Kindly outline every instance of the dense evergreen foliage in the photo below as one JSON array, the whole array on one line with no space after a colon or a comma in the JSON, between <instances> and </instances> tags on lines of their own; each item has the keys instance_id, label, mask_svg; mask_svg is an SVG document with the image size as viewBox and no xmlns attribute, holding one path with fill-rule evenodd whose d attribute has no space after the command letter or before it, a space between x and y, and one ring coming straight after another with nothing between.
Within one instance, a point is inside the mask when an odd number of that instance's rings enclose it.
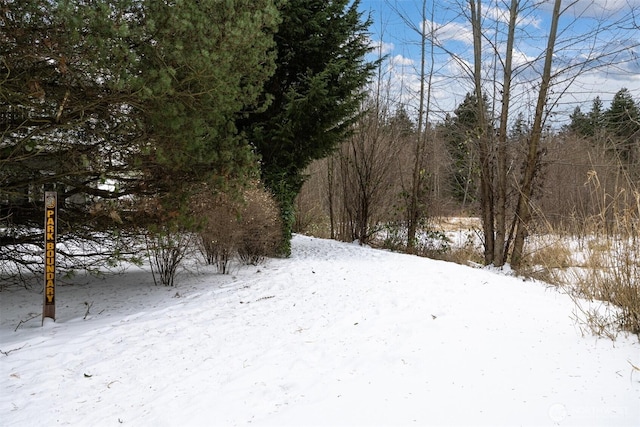
<instances>
[{"instance_id":1,"label":"dense evergreen foliage","mask_svg":"<svg viewBox=\"0 0 640 427\"><path fill-rule=\"evenodd\" d=\"M624 88L616 93L609 108L605 110L599 97L594 98L591 109L588 113L582 113L580 109L576 108L571 116L571 121L566 130L591 140L594 144L602 144L634 173L640 175L640 169L637 165L640 161L640 105L633 98L628 89Z\"/></svg>"},{"instance_id":2,"label":"dense evergreen foliage","mask_svg":"<svg viewBox=\"0 0 640 427\"><path fill-rule=\"evenodd\" d=\"M145 221L164 221L157 211L179 210L193 183L208 182L216 189L230 181L245 179L256 166L252 150L236 129L236 119L260 108L263 83L274 71L273 35L280 18L273 0L238 0L226 3L215 0L165 2L133 0L43 2L34 0L24 0L0 9L2 32L0 82L0 202L2 225L0 244L3 251L15 250L17 244L41 244L42 192L54 188L59 194L61 238L74 241L92 239L104 232L144 226ZM25 256L4 252L7 258L24 262ZM153 210L143 201L155 199Z\"/></svg>"},{"instance_id":3,"label":"dense evergreen foliage","mask_svg":"<svg viewBox=\"0 0 640 427\"><path fill-rule=\"evenodd\" d=\"M260 156L262 178L280 204L285 237L282 253L289 254L289 240L294 217L294 201L304 181L304 171L311 161L324 157L346 136L355 120L357 112L364 95L363 88L373 72L375 64L366 61L365 56L370 49L367 31L370 22L363 19L357 8L360 1L288 0L281 9L283 21L275 38L277 46L276 71L267 83L264 97L272 101L263 113L251 115L240 123Z\"/></svg>"},{"instance_id":4,"label":"dense evergreen foliage","mask_svg":"<svg viewBox=\"0 0 640 427\"><path fill-rule=\"evenodd\" d=\"M479 121L478 116L478 101L475 95L468 93L464 99L453 112L453 116L447 116L443 126L443 132L447 147L452 160L451 173L449 180L449 186L451 194L464 207L477 200L478 194L479 167L476 148ZM490 111L486 98L484 111Z\"/></svg>"}]
</instances>

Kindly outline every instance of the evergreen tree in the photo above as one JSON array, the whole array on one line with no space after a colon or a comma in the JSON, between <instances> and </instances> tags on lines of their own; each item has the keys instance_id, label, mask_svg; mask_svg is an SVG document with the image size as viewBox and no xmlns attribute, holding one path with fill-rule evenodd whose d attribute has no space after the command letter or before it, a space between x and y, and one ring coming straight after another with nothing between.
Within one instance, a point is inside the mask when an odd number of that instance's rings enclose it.
<instances>
[{"instance_id":1,"label":"evergreen tree","mask_svg":"<svg viewBox=\"0 0 640 427\"><path fill-rule=\"evenodd\" d=\"M604 121L601 98L597 97L593 100L590 112L586 114L582 113L579 106L575 108L573 113L570 116L571 121L568 127L568 130L580 136L592 137L597 135L603 128L604 124Z\"/></svg>"},{"instance_id":2,"label":"evergreen tree","mask_svg":"<svg viewBox=\"0 0 640 427\"><path fill-rule=\"evenodd\" d=\"M251 149L235 128L236 118L260 108L263 84L274 71L273 36L280 15L272 0L236 0L230 3L214 0L159 2L153 0L59 1L22 0L0 9L3 39L0 48L0 118L3 135L0 156L0 249L16 248L16 244L41 243L42 190L57 189L64 222L60 231L61 239L90 239L102 232L143 226L147 212L140 203L123 206L125 202L152 196L161 201L175 200L171 208L179 210L193 183L206 181L218 187L229 180L244 178L256 164Z\"/></svg>"},{"instance_id":3,"label":"evergreen tree","mask_svg":"<svg viewBox=\"0 0 640 427\"><path fill-rule=\"evenodd\" d=\"M593 100L591 109L588 114L588 118L589 122L587 136L595 136L603 130L604 126L604 119L603 104L599 96L598 96Z\"/></svg>"},{"instance_id":4,"label":"evergreen tree","mask_svg":"<svg viewBox=\"0 0 640 427\"><path fill-rule=\"evenodd\" d=\"M526 121L523 113L519 112L513 125L510 131L509 139L515 141L520 141L527 137L530 133L530 126Z\"/></svg>"},{"instance_id":5,"label":"evergreen tree","mask_svg":"<svg viewBox=\"0 0 640 427\"><path fill-rule=\"evenodd\" d=\"M640 108L633 99L628 89L624 88L615 94L610 107L604 114L604 118L609 135L614 149L623 161L632 163L638 160L636 157L640 142Z\"/></svg>"},{"instance_id":6,"label":"evergreen tree","mask_svg":"<svg viewBox=\"0 0 640 427\"><path fill-rule=\"evenodd\" d=\"M463 101L456 109L453 117L448 116L445 122L445 137L449 153L452 159L452 169L450 177L450 186L453 197L465 204L474 201L477 197L477 190L478 168L475 143L477 138L478 126L478 114L477 99L475 95L468 93ZM488 106L484 111L488 111Z\"/></svg>"},{"instance_id":7,"label":"evergreen tree","mask_svg":"<svg viewBox=\"0 0 640 427\"><path fill-rule=\"evenodd\" d=\"M248 136L260 157L262 178L279 203L283 222L284 241L281 251L283 255L289 255L291 231L294 219L294 201L304 181L303 171L310 162L328 155L347 134L355 120L363 94L362 89L374 71L375 65L366 61L365 56L370 50L367 34L369 20L363 20L358 8L359 1L289 0L281 7L282 22L275 36L277 47L276 71L265 87L264 98L271 100L268 109L239 121L240 127Z\"/></svg>"},{"instance_id":8,"label":"evergreen tree","mask_svg":"<svg viewBox=\"0 0 640 427\"><path fill-rule=\"evenodd\" d=\"M133 102L135 95L128 85L133 74L130 65L137 61L127 42L135 37L111 20L111 11L107 4L87 5L77 2L45 2L26 0L0 10L3 34L0 68L0 113L3 136L0 151L0 216L5 222L0 235L0 245L30 243L41 241L36 231L41 224L42 195L44 190L57 190L68 229L61 228L61 239L74 238L76 233L87 233L87 229L100 230L108 227L108 223L90 215L87 204L98 198L107 201L132 192L140 182L136 174L131 174L116 187L100 185L123 174L134 151L129 143L139 133L125 112ZM121 1L120 5L135 17L134 7Z\"/></svg>"},{"instance_id":9,"label":"evergreen tree","mask_svg":"<svg viewBox=\"0 0 640 427\"><path fill-rule=\"evenodd\" d=\"M401 137L405 138L410 136L414 134L416 130L416 126L414 122L409 115L405 107L401 105L394 113L391 117L386 120L386 125L394 132L399 133Z\"/></svg>"},{"instance_id":10,"label":"evergreen tree","mask_svg":"<svg viewBox=\"0 0 640 427\"><path fill-rule=\"evenodd\" d=\"M250 147L236 129L235 122L239 116L261 109L263 85L275 70L272 35L279 15L271 0L239 0L224 3L214 0L171 3L149 1L147 12L155 19L144 22L156 42L142 45L140 71L141 79L138 89L142 95L141 116L152 146L145 156L151 167L149 181L159 184L161 190L175 192L180 186L187 194L193 183L214 181L214 187L220 187L230 180L243 180L256 163Z\"/></svg>"},{"instance_id":11,"label":"evergreen tree","mask_svg":"<svg viewBox=\"0 0 640 427\"><path fill-rule=\"evenodd\" d=\"M568 131L580 135L584 135L588 133L589 121L588 116L582 113L581 109L578 105L570 116L571 121L568 127Z\"/></svg>"}]
</instances>

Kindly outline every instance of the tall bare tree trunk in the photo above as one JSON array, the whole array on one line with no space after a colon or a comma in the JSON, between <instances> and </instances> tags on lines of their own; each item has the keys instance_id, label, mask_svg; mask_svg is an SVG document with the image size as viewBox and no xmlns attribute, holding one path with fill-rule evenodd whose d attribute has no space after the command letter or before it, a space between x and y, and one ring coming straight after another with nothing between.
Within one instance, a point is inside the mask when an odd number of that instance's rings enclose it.
<instances>
[{"instance_id":1,"label":"tall bare tree trunk","mask_svg":"<svg viewBox=\"0 0 640 427\"><path fill-rule=\"evenodd\" d=\"M515 32L519 4L519 0L511 0L508 33L504 69L501 107L500 124L497 145L497 155L495 228L496 232L493 261L495 266L500 267L506 262L506 255L507 249L505 246L506 236L507 172L508 154L507 147L508 131L507 127L509 115L511 80L512 82L512 63Z\"/></svg>"},{"instance_id":2,"label":"tall bare tree trunk","mask_svg":"<svg viewBox=\"0 0 640 427\"><path fill-rule=\"evenodd\" d=\"M424 22L426 21L426 0L422 1L422 26L420 30L421 43L419 103L417 137L411 187L411 194L408 208L407 241L407 249L411 254L415 247L417 230L421 215L420 200L420 190L422 186L422 176L421 172L422 168L426 142L425 121L425 78L426 56L426 48L427 36Z\"/></svg>"},{"instance_id":3,"label":"tall bare tree trunk","mask_svg":"<svg viewBox=\"0 0 640 427\"><path fill-rule=\"evenodd\" d=\"M545 60L542 78L536 106L535 116L530 138L524 172L521 180L520 189L516 211L516 225L514 243L511 259L512 266L519 267L522 261L524 244L527 234L527 230L531 217L531 208L530 203L533 190L533 185L539 158L539 147L542 135L544 113L551 76L551 71L561 5L561 0L555 0L550 31L545 56Z\"/></svg>"},{"instance_id":4,"label":"tall bare tree trunk","mask_svg":"<svg viewBox=\"0 0 640 427\"><path fill-rule=\"evenodd\" d=\"M474 68L473 73L478 110L478 117L477 140L480 168L480 199L484 237L484 260L486 264L492 264L494 255L494 204L492 187L493 165L492 166L490 137L487 133L486 113L482 85L482 42L481 1L469 0L474 46Z\"/></svg>"}]
</instances>

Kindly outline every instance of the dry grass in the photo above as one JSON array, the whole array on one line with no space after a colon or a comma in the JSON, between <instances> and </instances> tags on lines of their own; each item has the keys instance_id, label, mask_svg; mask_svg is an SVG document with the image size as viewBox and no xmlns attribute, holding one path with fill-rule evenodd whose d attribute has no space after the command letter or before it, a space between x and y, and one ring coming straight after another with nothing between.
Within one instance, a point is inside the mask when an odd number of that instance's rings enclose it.
<instances>
[{"instance_id":1,"label":"dry grass","mask_svg":"<svg viewBox=\"0 0 640 427\"><path fill-rule=\"evenodd\" d=\"M474 266L482 264L484 259L481 251L479 251L476 247L470 246L460 247L452 248L449 252L445 254L440 256L439 259L446 261L452 262L463 265L469 265Z\"/></svg>"},{"instance_id":2,"label":"dry grass","mask_svg":"<svg viewBox=\"0 0 640 427\"><path fill-rule=\"evenodd\" d=\"M640 238L638 234L640 223L640 194L628 179L626 187L615 187L613 191L607 191L600 184L597 174L593 172L589 176L588 184L590 188L593 202L600 207L600 211L582 221L586 225L583 235L576 237L587 244L582 244L582 260L578 268L571 269L566 285L582 300L576 298L577 313L587 327L593 333L609 337L613 336L619 331L626 331L640 335Z\"/></svg>"},{"instance_id":3,"label":"dry grass","mask_svg":"<svg viewBox=\"0 0 640 427\"><path fill-rule=\"evenodd\" d=\"M548 269L565 269L573 265L572 252L565 241L561 239L553 239L555 240L537 249L530 254L528 260L532 265L543 265Z\"/></svg>"},{"instance_id":4,"label":"dry grass","mask_svg":"<svg viewBox=\"0 0 640 427\"><path fill-rule=\"evenodd\" d=\"M480 265L484 262L483 251L477 230L467 230L462 232L462 239L458 240L458 244L452 245L451 249L446 253L441 255L440 259L464 265Z\"/></svg>"},{"instance_id":5,"label":"dry grass","mask_svg":"<svg viewBox=\"0 0 640 427\"><path fill-rule=\"evenodd\" d=\"M480 229L482 224L480 218L476 217L437 217L430 220L440 229L446 232L465 230Z\"/></svg>"},{"instance_id":6,"label":"dry grass","mask_svg":"<svg viewBox=\"0 0 640 427\"><path fill-rule=\"evenodd\" d=\"M529 244L530 248L518 273L523 276L553 284L559 284L563 282L567 270L574 267L576 262L573 256L574 254L570 246L570 240L561 237L554 233L550 233L543 236L538 236L534 241Z\"/></svg>"},{"instance_id":7,"label":"dry grass","mask_svg":"<svg viewBox=\"0 0 640 427\"><path fill-rule=\"evenodd\" d=\"M573 283L578 294L589 301L603 301L613 305L597 312L590 312L587 318L587 323L596 325L599 330L603 325L620 330L624 330L640 335L640 259L637 246L633 241L625 238L614 241L609 240L607 245L597 245L595 250L590 248L587 260L580 274L574 274Z\"/></svg>"}]
</instances>

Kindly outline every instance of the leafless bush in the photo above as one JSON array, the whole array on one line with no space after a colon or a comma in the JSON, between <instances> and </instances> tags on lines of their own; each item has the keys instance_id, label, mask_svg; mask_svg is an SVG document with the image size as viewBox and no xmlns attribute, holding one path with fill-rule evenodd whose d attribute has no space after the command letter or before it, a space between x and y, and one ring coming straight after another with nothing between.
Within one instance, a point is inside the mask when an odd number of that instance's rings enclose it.
<instances>
[{"instance_id":1,"label":"leafless bush","mask_svg":"<svg viewBox=\"0 0 640 427\"><path fill-rule=\"evenodd\" d=\"M229 244L215 239L211 233L203 232L198 236L199 249L207 264L216 266L219 273L224 274L228 274L230 271L230 264L233 258L233 251Z\"/></svg>"},{"instance_id":2,"label":"leafless bush","mask_svg":"<svg viewBox=\"0 0 640 427\"><path fill-rule=\"evenodd\" d=\"M293 230L294 232L322 238L331 238L330 215L327 211L329 195L327 192L327 167L328 159L322 159L311 163L305 172L308 177L296 199L296 216Z\"/></svg>"},{"instance_id":3,"label":"leafless bush","mask_svg":"<svg viewBox=\"0 0 640 427\"><path fill-rule=\"evenodd\" d=\"M216 266L219 273L226 274L230 273L230 264L237 249L237 244L239 233L238 222L239 214L239 201L230 194L220 193L215 194L205 187L192 198L191 208L193 215L201 220L202 224L198 234L198 247L207 264Z\"/></svg>"},{"instance_id":4,"label":"leafless bush","mask_svg":"<svg viewBox=\"0 0 640 427\"><path fill-rule=\"evenodd\" d=\"M167 286L174 286L176 274L180 265L189 249L192 245L192 235L182 230L167 226L162 226L155 230L147 232L145 236L146 245L153 277L156 286L160 284Z\"/></svg>"},{"instance_id":5,"label":"leafless bush","mask_svg":"<svg viewBox=\"0 0 640 427\"><path fill-rule=\"evenodd\" d=\"M240 260L244 263L256 265L269 256L274 256L282 238L279 211L273 197L265 190L259 187L254 187L246 190L239 220L239 232L237 249Z\"/></svg>"},{"instance_id":6,"label":"leafless bush","mask_svg":"<svg viewBox=\"0 0 640 427\"><path fill-rule=\"evenodd\" d=\"M206 262L211 265L215 265L220 273L227 275L230 271L231 262L236 255L242 263L256 264L262 261L266 257L275 255L275 251L282 238L279 214L276 204L271 195L258 184L255 183L237 193L221 193L213 194L205 188L192 199L192 210L195 217L199 218L202 222L198 240L199 248Z\"/></svg>"},{"instance_id":7,"label":"leafless bush","mask_svg":"<svg viewBox=\"0 0 640 427\"><path fill-rule=\"evenodd\" d=\"M548 148L545 178L545 189L540 200L539 210L544 213L545 221L551 224L555 232L561 232L576 235L583 235L593 232L595 227L599 228L613 222L611 206L614 194L620 190L620 164L602 148L577 137L568 137L564 139L554 139Z\"/></svg>"}]
</instances>

